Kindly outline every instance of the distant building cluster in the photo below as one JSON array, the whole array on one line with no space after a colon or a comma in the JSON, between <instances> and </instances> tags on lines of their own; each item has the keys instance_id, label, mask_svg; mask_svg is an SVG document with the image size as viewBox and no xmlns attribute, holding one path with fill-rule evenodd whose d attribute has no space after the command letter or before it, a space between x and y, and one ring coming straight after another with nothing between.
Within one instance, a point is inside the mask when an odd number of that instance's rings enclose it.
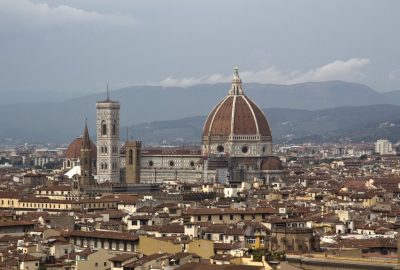
<instances>
[{"instance_id":1,"label":"distant building cluster","mask_svg":"<svg viewBox=\"0 0 400 270\"><path fill-rule=\"evenodd\" d=\"M376 141L375 146L375 152L380 154L381 155L389 155L396 154L392 147L392 143L389 141L385 139L380 139Z\"/></svg>"}]
</instances>

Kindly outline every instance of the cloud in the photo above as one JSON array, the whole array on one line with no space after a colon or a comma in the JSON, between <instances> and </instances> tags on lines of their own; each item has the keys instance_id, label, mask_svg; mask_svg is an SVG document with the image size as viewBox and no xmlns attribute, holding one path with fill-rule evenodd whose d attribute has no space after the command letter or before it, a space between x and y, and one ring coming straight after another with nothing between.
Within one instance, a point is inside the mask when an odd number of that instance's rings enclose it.
<instances>
[{"instance_id":1,"label":"cloud","mask_svg":"<svg viewBox=\"0 0 400 270\"><path fill-rule=\"evenodd\" d=\"M131 17L97 13L99 12L88 11L65 5L61 5L52 7L45 3L35 3L30 0L0 0L0 30L9 31L17 31L21 29L44 29L61 27L80 26L84 26L89 24L93 24L101 26L109 25L114 26L131 26L139 23Z\"/></svg>"},{"instance_id":2,"label":"cloud","mask_svg":"<svg viewBox=\"0 0 400 270\"><path fill-rule=\"evenodd\" d=\"M301 71L297 70L289 72L285 72L274 66L258 71L241 71L240 75L243 81L247 82L262 83L285 84L293 84L314 81L341 80L348 81L360 81L365 77L361 70L370 63L370 59L360 58L352 58L346 61L338 60L320 67L306 71ZM213 74L215 75L207 75L199 77L177 78L170 76L155 84L165 87L174 86L186 87L199 84L210 84L230 82L232 75Z\"/></svg>"},{"instance_id":3,"label":"cloud","mask_svg":"<svg viewBox=\"0 0 400 270\"><path fill-rule=\"evenodd\" d=\"M400 69L396 69L392 71L388 74L388 79L391 81L396 81L400 80Z\"/></svg>"}]
</instances>

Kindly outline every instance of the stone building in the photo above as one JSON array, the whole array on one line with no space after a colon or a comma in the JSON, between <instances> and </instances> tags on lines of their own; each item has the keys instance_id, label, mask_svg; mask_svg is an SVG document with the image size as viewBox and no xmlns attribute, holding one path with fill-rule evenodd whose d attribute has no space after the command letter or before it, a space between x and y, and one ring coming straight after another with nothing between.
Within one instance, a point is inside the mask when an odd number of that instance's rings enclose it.
<instances>
[{"instance_id":1,"label":"stone building","mask_svg":"<svg viewBox=\"0 0 400 270\"><path fill-rule=\"evenodd\" d=\"M273 228L271 232L269 243L269 250L274 251L289 252L302 253L306 253L320 250L319 244L319 240L318 236L314 234L313 230L310 228Z\"/></svg>"}]
</instances>

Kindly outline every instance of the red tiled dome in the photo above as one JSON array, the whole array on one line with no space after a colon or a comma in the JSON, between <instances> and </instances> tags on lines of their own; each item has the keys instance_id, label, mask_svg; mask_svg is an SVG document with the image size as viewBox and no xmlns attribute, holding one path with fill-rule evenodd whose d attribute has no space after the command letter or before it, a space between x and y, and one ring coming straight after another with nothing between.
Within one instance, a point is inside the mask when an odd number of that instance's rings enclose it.
<instances>
[{"instance_id":1,"label":"red tiled dome","mask_svg":"<svg viewBox=\"0 0 400 270\"><path fill-rule=\"evenodd\" d=\"M274 157L272 156L264 159L263 160L261 164L261 169L262 171L279 170L283 170L283 166L281 161L278 157Z\"/></svg>"},{"instance_id":2,"label":"red tiled dome","mask_svg":"<svg viewBox=\"0 0 400 270\"><path fill-rule=\"evenodd\" d=\"M66 151L65 157L69 159L79 159L80 157L81 150L83 138L82 137L78 137L72 141L68 147ZM92 158L95 159L96 159L97 152L96 145L91 141L90 140L92 152Z\"/></svg>"},{"instance_id":3,"label":"red tiled dome","mask_svg":"<svg viewBox=\"0 0 400 270\"><path fill-rule=\"evenodd\" d=\"M271 131L267 120L261 109L248 97L244 94L241 85L241 81L237 73L236 74L233 80L232 87L228 94L212 111L209 115L205 123L203 130L203 136L218 136L241 135L250 135L271 136Z\"/></svg>"}]
</instances>

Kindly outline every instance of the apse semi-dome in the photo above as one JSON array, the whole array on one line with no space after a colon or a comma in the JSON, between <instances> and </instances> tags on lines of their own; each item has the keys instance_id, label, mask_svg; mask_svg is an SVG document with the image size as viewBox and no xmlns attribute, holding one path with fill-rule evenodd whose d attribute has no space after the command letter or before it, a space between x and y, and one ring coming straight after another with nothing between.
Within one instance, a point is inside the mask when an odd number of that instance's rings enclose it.
<instances>
[{"instance_id":1,"label":"apse semi-dome","mask_svg":"<svg viewBox=\"0 0 400 270\"><path fill-rule=\"evenodd\" d=\"M72 141L69 145L67 149L65 154L65 158L70 159L79 159L80 157L83 140L83 137L78 137ZM92 152L92 158L95 159L97 154L97 152L96 147L92 141L90 141Z\"/></svg>"},{"instance_id":2,"label":"apse semi-dome","mask_svg":"<svg viewBox=\"0 0 400 270\"><path fill-rule=\"evenodd\" d=\"M274 171L283 170L284 168L282 162L279 158L280 157L270 156L272 157L267 157L262 160L260 169L263 171Z\"/></svg>"},{"instance_id":3,"label":"apse semi-dome","mask_svg":"<svg viewBox=\"0 0 400 270\"><path fill-rule=\"evenodd\" d=\"M272 151L271 139L271 130L266 117L261 109L247 96L244 93L241 80L236 67L234 76L232 80L232 85L227 96L220 101L214 108L208 116L203 128L203 151L208 153L217 152L237 153L247 154L248 150L253 149L253 154L261 155L266 154ZM243 145L240 151L235 151L240 148L239 144ZM260 147L260 151L256 151L255 147Z\"/></svg>"}]
</instances>

